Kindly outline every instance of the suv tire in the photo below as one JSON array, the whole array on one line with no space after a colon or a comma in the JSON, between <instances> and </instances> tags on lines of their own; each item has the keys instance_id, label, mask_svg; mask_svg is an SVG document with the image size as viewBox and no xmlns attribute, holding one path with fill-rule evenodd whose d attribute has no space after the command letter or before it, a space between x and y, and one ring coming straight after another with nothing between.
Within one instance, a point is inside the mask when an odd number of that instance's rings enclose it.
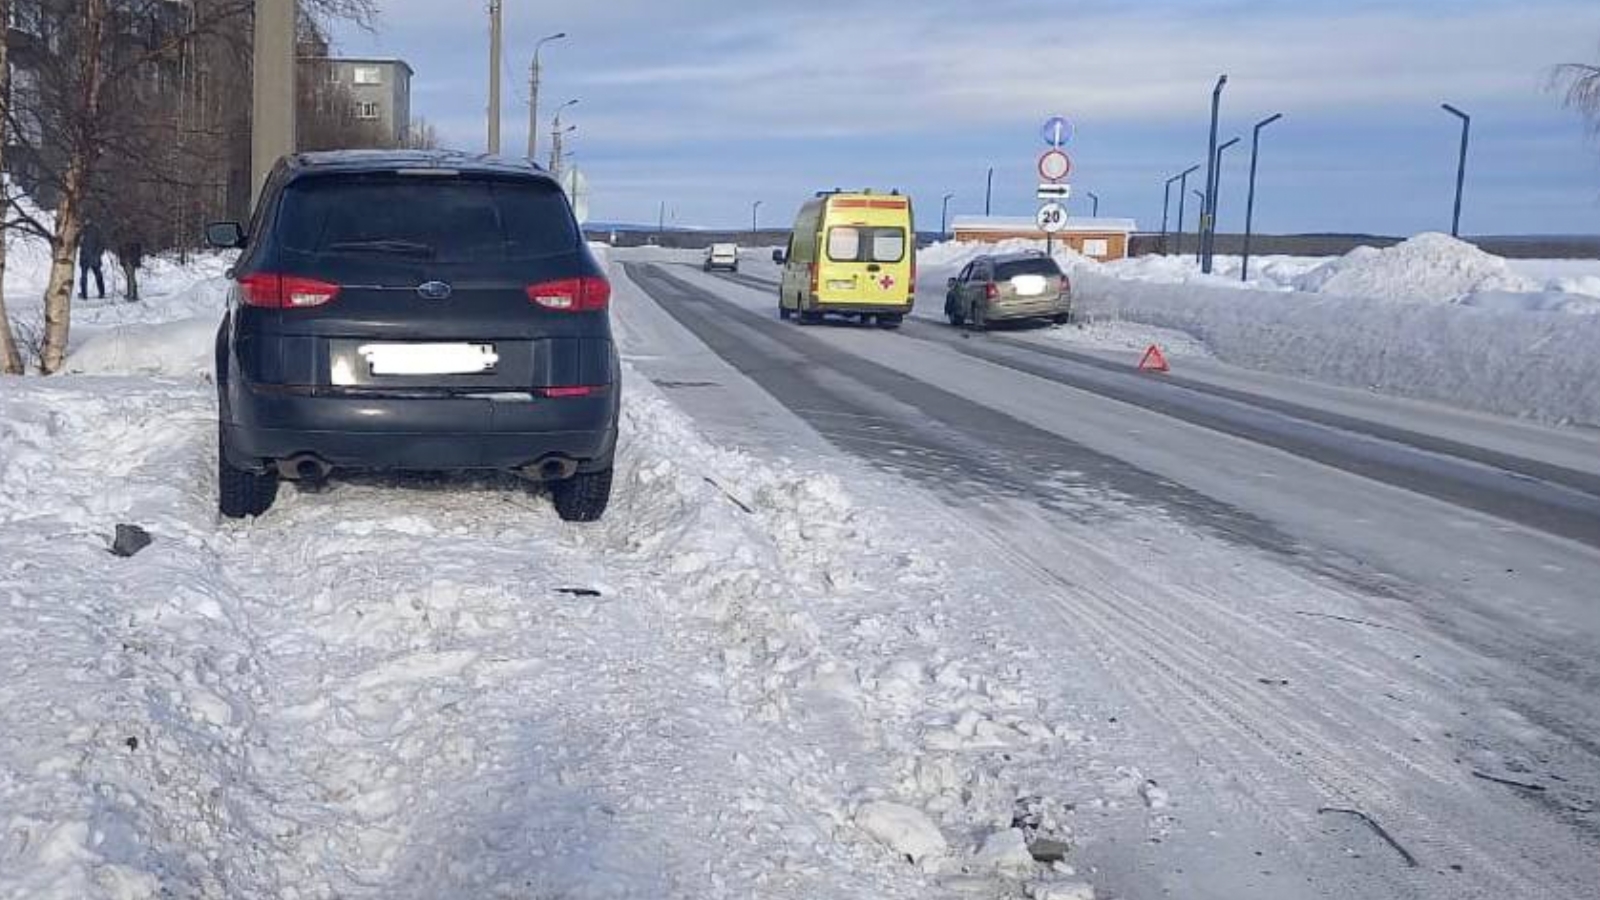
<instances>
[{"instance_id":1,"label":"suv tire","mask_svg":"<svg viewBox=\"0 0 1600 900\"><path fill-rule=\"evenodd\" d=\"M223 441L219 431L218 452L218 507L222 516L232 519L261 516L273 505L278 491L279 479L275 470L270 469L260 474L236 468L229 463Z\"/></svg>"},{"instance_id":2,"label":"suv tire","mask_svg":"<svg viewBox=\"0 0 1600 900\"><path fill-rule=\"evenodd\" d=\"M600 520L608 507L613 479L613 470L609 468L596 472L579 474L551 484L549 490L555 509L562 520L568 522L594 522Z\"/></svg>"}]
</instances>

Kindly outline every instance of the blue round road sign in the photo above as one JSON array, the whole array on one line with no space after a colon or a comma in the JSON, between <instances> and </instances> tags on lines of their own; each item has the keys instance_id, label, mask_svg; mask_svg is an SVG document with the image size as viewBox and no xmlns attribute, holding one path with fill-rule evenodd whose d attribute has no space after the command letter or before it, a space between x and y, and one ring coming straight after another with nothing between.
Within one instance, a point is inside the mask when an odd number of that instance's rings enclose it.
<instances>
[{"instance_id":1,"label":"blue round road sign","mask_svg":"<svg viewBox=\"0 0 1600 900\"><path fill-rule=\"evenodd\" d=\"M1041 130L1041 135L1047 145L1058 148L1070 141L1072 134L1072 125L1065 117L1055 116L1045 122Z\"/></svg>"}]
</instances>

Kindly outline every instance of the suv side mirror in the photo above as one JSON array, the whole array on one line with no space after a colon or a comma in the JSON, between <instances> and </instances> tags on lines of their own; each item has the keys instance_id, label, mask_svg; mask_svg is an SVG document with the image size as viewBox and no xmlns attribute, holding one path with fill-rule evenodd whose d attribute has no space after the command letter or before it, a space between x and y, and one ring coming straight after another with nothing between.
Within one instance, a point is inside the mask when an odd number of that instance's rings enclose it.
<instances>
[{"instance_id":1,"label":"suv side mirror","mask_svg":"<svg viewBox=\"0 0 1600 900\"><path fill-rule=\"evenodd\" d=\"M947 278L947 288L952 289L956 288L958 283L958 278L954 277Z\"/></svg>"},{"instance_id":2,"label":"suv side mirror","mask_svg":"<svg viewBox=\"0 0 1600 900\"><path fill-rule=\"evenodd\" d=\"M244 247L246 236L243 226L236 222L220 222L208 224L205 229L206 242L214 249L235 249Z\"/></svg>"},{"instance_id":3,"label":"suv side mirror","mask_svg":"<svg viewBox=\"0 0 1600 900\"><path fill-rule=\"evenodd\" d=\"M772 262L779 264L784 264L786 261L786 252L782 249L774 249L772 253Z\"/></svg>"}]
</instances>

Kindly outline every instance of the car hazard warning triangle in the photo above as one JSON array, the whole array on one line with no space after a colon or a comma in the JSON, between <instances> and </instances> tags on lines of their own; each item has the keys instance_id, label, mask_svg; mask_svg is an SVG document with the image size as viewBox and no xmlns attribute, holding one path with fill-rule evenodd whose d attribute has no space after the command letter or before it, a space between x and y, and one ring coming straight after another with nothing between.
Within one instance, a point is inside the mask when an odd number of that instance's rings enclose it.
<instances>
[{"instance_id":1,"label":"car hazard warning triangle","mask_svg":"<svg viewBox=\"0 0 1600 900\"><path fill-rule=\"evenodd\" d=\"M1168 373L1170 370L1167 360L1158 345L1152 343L1145 352L1137 367L1140 372Z\"/></svg>"}]
</instances>

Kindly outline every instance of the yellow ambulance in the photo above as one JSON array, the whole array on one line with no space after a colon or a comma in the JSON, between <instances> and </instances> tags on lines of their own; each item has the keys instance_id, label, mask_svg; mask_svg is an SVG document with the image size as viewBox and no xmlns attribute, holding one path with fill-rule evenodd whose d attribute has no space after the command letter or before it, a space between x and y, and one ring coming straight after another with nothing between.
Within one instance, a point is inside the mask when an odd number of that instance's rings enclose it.
<instances>
[{"instance_id":1,"label":"yellow ambulance","mask_svg":"<svg viewBox=\"0 0 1600 900\"><path fill-rule=\"evenodd\" d=\"M896 192L884 194L871 192L849 193L824 191L802 206L796 220L787 250L774 250L774 261L784 264L778 309L782 319L798 318L803 325L819 322L827 314L853 316L863 323L874 322L881 327L896 328L912 309L915 296L915 237L911 199Z\"/></svg>"}]
</instances>

